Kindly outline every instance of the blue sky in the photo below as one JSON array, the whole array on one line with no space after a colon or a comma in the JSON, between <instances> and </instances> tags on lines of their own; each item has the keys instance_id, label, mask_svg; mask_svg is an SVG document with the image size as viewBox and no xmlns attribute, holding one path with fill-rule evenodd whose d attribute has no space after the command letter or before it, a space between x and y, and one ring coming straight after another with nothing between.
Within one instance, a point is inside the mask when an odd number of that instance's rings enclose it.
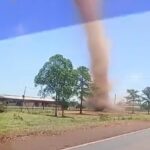
<instances>
[{"instance_id":1,"label":"blue sky","mask_svg":"<svg viewBox=\"0 0 150 150\"><path fill-rule=\"evenodd\" d=\"M1 18L0 25L0 39L8 38L20 35L25 34L36 32L53 29L59 27L73 25L81 22L80 16L76 6L74 0L0 0L0 20ZM104 1L103 6L103 18L107 18L116 16L125 15L132 13L136 13L143 12L150 10L150 1L148 0L102 0ZM22 30L22 23L24 27L25 25L26 30Z\"/></svg>"},{"instance_id":2,"label":"blue sky","mask_svg":"<svg viewBox=\"0 0 150 150\"><path fill-rule=\"evenodd\" d=\"M66 57L71 59L75 67L82 65L90 66L89 60L88 49L85 34L82 25L69 26L69 27L46 31L27 35L9 39L1 40L0 43L0 53L1 51L0 66L1 71L0 74L0 94L9 94L22 95L25 86L27 86L27 95L35 96L37 94L37 90L34 86L33 81L35 76L44 63L48 60L49 57L57 53L62 54ZM146 12L148 13L130 15L125 17L121 17L104 20L105 25L107 34L111 42L111 55L110 76L113 86L113 93L117 93L119 96L125 93L126 88L132 88L141 89L146 86L150 86L150 72L149 67L150 45L149 41L150 37L150 20L147 18L150 18L150 12ZM24 24L20 23L16 29L17 32L23 33L28 30Z\"/></svg>"}]
</instances>

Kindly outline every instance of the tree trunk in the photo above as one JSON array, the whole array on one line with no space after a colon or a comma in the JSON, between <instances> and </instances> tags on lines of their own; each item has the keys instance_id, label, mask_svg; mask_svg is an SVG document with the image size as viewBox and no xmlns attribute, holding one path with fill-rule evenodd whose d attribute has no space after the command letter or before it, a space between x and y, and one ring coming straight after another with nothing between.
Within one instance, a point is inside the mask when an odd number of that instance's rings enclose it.
<instances>
[{"instance_id":1,"label":"tree trunk","mask_svg":"<svg viewBox=\"0 0 150 150\"><path fill-rule=\"evenodd\" d=\"M150 103L148 101L148 116L150 113Z\"/></svg>"},{"instance_id":2,"label":"tree trunk","mask_svg":"<svg viewBox=\"0 0 150 150\"><path fill-rule=\"evenodd\" d=\"M142 113L142 105L140 100L140 110Z\"/></svg>"},{"instance_id":3,"label":"tree trunk","mask_svg":"<svg viewBox=\"0 0 150 150\"><path fill-rule=\"evenodd\" d=\"M55 117L59 116L57 115L58 109L58 101L57 96L56 94L55 106Z\"/></svg>"},{"instance_id":4,"label":"tree trunk","mask_svg":"<svg viewBox=\"0 0 150 150\"><path fill-rule=\"evenodd\" d=\"M57 108L57 103L56 101L55 108L55 117L57 117L57 112L58 106Z\"/></svg>"},{"instance_id":5,"label":"tree trunk","mask_svg":"<svg viewBox=\"0 0 150 150\"><path fill-rule=\"evenodd\" d=\"M45 103L44 102L42 103L43 109L44 111L45 108Z\"/></svg>"},{"instance_id":6,"label":"tree trunk","mask_svg":"<svg viewBox=\"0 0 150 150\"><path fill-rule=\"evenodd\" d=\"M83 106L83 96L81 94L80 106L80 114L84 113L83 112L82 110Z\"/></svg>"},{"instance_id":7,"label":"tree trunk","mask_svg":"<svg viewBox=\"0 0 150 150\"><path fill-rule=\"evenodd\" d=\"M133 99L132 110L132 114L136 113L135 112L134 107L134 101Z\"/></svg>"},{"instance_id":8,"label":"tree trunk","mask_svg":"<svg viewBox=\"0 0 150 150\"><path fill-rule=\"evenodd\" d=\"M64 107L62 105L62 117L64 117Z\"/></svg>"}]
</instances>

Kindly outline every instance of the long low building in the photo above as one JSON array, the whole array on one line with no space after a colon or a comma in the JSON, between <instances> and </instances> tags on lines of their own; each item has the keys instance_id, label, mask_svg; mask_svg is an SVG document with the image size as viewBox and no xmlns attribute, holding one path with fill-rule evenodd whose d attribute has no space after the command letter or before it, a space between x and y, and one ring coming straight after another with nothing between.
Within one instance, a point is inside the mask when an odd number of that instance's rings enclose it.
<instances>
[{"instance_id":1,"label":"long low building","mask_svg":"<svg viewBox=\"0 0 150 150\"><path fill-rule=\"evenodd\" d=\"M36 97L24 96L26 97L21 96L11 95L0 95L0 102L6 104L6 105L15 106L21 106L25 105L32 106L37 106L35 107L42 106L55 105L55 100L50 97L46 98Z\"/></svg>"}]
</instances>

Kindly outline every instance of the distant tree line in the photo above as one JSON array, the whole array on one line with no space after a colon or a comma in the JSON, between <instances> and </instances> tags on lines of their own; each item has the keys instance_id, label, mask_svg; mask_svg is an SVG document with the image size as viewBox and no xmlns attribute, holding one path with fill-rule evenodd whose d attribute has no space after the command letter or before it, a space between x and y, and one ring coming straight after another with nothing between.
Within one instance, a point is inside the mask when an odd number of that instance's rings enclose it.
<instances>
[{"instance_id":1,"label":"distant tree line","mask_svg":"<svg viewBox=\"0 0 150 150\"><path fill-rule=\"evenodd\" d=\"M141 91L141 92L134 89L128 89L127 92L129 94L125 97L127 101L127 103L131 105L132 107L132 113L135 113L135 105L138 104L141 108L142 110L142 108L146 110L147 110L148 114L150 114L150 87L146 87L146 88Z\"/></svg>"}]
</instances>

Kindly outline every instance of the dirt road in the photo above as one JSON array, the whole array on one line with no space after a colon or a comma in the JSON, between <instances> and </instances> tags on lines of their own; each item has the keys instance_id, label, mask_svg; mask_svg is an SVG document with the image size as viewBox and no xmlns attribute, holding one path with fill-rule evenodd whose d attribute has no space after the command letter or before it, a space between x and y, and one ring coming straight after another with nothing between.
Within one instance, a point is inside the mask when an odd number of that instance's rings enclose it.
<instances>
[{"instance_id":1,"label":"dirt road","mask_svg":"<svg viewBox=\"0 0 150 150\"><path fill-rule=\"evenodd\" d=\"M98 127L86 128L87 127L84 128L66 132L60 135L50 136L29 136L16 139L10 142L8 142L4 144L0 144L0 150L46 150L59 150L63 148L74 146L86 143L103 139L126 133L133 131L136 131L141 129L150 128L150 122L148 121L129 121L131 122L114 123L108 126L102 125Z\"/></svg>"}]
</instances>

